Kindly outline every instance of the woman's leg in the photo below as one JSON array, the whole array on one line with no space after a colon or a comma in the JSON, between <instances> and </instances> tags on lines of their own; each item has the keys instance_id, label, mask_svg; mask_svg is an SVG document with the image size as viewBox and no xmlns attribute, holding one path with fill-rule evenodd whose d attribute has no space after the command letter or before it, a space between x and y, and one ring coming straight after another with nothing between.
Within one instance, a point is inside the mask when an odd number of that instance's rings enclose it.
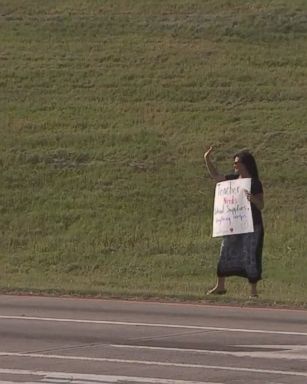
<instances>
[{"instance_id":1,"label":"woman's leg","mask_svg":"<svg viewBox=\"0 0 307 384\"><path fill-rule=\"evenodd\" d=\"M251 291L250 296L253 297L258 297L257 290L257 283L250 283Z\"/></svg>"},{"instance_id":2,"label":"woman's leg","mask_svg":"<svg viewBox=\"0 0 307 384\"><path fill-rule=\"evenodd\" d=\"M222 294L226 293L225 284L225 278L223 277L217 277L217 281L215 287L211 289L206 293L208 294Z\"/></svg>"}]
</instances>

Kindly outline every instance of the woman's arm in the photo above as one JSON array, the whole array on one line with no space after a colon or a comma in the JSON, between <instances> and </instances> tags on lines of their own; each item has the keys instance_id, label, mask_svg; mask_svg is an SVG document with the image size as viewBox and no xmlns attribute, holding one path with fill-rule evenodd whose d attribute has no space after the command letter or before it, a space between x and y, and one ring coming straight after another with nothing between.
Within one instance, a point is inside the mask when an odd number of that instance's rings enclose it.
<instances>
[{"instance_id":1,"label":"woman's arm","mask_svg":"<svg viewBox=\"0 0 307 384\"><path fill-rule=\"evenodd\" d=\"M211 178L213 178L216 182L220 182L225 180L225 177L219 173L215 166L213 164L211 160L211 153L213 150L213 148L211 147L205 152L204 157L205 163L209 174Z\"/></svg>"},{"instance_id":2,"label":"woman's arm","mask_svg":"<svg viewBox=\"0 0 307 384\"><path fill-rule=\"evenodd\" d=\"M263 193L255 194L254 195L246 191L246 195L248 200L255 205L258 210L262 210L264 207L264 202Z\"/></svg>"}]
</instances>

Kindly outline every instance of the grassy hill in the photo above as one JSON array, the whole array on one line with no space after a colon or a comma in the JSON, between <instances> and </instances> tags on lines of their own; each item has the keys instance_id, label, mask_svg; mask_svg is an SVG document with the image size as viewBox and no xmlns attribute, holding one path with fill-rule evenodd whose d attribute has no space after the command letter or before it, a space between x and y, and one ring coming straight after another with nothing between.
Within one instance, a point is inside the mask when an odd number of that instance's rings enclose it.
<instances>
[{"instance_id":1,"label":"grassy hill","mask_svg":"<svg viewBox=\"0 0 307 384\"><path fill-rule=\"evenodd\" d=\"M0 195L0 284L2 291L33 291L191 299L203 299L205 290L214 283L220 240L211 238L211 217L214 186L207 176L203 164L203 151L211 144L216 145L215 162L223 173L232 169L232 153L247 147L255 154L265 190L265 212L264 278L259 287L263 302L306 305L307 275L306 219L307 215L307 118L306 109L307 87L307 4L305 0L219 0L102 0L44 0L1 0L0 102L1 166ZM230 278L228 300L244 301L249 293L244 279Z\"/></svg>"}]
</instances>

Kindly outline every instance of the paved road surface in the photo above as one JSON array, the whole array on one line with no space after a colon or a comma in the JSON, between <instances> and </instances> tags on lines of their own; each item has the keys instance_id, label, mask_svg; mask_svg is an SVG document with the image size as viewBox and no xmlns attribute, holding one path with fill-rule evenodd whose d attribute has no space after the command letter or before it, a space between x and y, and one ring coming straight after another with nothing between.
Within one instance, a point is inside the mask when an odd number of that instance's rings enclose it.
<instances>
[{"instance_id":1,"label":"paved road surface","mask_svg":"<svg viewBox=\"0 0 307 384\"><path fill-rule=\"evenodd\" d=\"M307 384L307 311L299 311L241 308L183 304L165 304L140 302L12 296L0 296L0 383L44 383L103 384L107 383L176 384L206 383L225 384Z\"/></svg>"}]
</instances>

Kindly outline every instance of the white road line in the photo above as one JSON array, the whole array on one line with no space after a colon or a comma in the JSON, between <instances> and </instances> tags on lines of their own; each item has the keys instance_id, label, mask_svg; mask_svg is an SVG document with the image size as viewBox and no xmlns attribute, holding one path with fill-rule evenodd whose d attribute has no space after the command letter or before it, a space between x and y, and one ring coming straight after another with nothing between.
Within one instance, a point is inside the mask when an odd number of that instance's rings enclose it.
<instances>
[{"instance_id":1,"label":"white road line","mask_svg":"<svg viewBox=\"0 0 307 384\"><path fill-rule=\"evenodd\" d=\"M70 384L79 382L90 384L116 383L125 382L139 383L150 384L222 384L219 383L192 381L174 380L170 379L137 377L123 376L104 375L92 374L83 374L73 373L59 372L37 371L28 370L10 369L0 369L0 374L15 375L21 375L42 376L43 378L40 382L54 382L58 381L63 383L64 380L68 380ZM1 384L6 383L1 380ZM14 382L6 382L8 383L16 383ZM21 383L25 384L24 381Z\"/></svg>"},{"instance_id":2,"label":"white road line","mask_svg":"<svg viewBox=\"0 0 307 384\"><path fill-rule=\"evenodd\" d=\"M273 346L278 350L272 351L225 351L215 350L193 349L174 348L166 347L155 347L139 345L124 345L110 344L110 347L119 348L151 350L168 351L180 352L187 353L210 354L231 356L238 357L245 357L269 359L275 359L298 360L307 360L307 354L295 353L295 351L305 351L307 348L307 346L289 346L289 348L282 348L286 346L279 347L278 345ZM253 347L264 348L268 347L259 345ZM249 347L244 345L240 347ZM285 349L284 351L280 351L280 349Z\"/></svg>"},{"instance_id":3,"label":"white road line","mask_svg":"<svg viewBox=\"0 0 307 384\"><path fill-rule=\"evenodd\" d=\"M3 384L35 384L32 382L34 381L28 382L23 381L20 383L21 382L8 381L1 380L0 383ZM40 383L38 382L34 383L36 384ZM101 384L103 384L102 382Z\"/></svg>"},{"instance_id":4,"label":"white road line","mask_svg":"<svg viewBox=\"0 0 307 384\"><path fill-rule=\"evenodd\" d=\"M285 331L271 330L255 329L237 328L215 327L201 326L187 325L152 323L121 322L115 321L91 320L81 319L59 318L40 317L26 316L10 316L0 315L0 319L30 321L43 321L55 322L68 323L91 324L103 325L128 326L134 326L153 327L166 328L189 329L211 331L239 332L244 333L252 333L271 334L284 335L303 336L307 337L307 332L295 332Z\"/></svg>"},{"instance_id":5,"label":"white road line","mask_svg":"<svg viewBox=\"0 0 307 384\"><path fill-rule=\"evenodd\" d=\"M129 364L170 367L186 368L209 369L231 371L242 372L274 374L278 375L307 377L307 372L300 372L280 370L274 370L247 368L236 367L222 366L208 365L196 364L174 363L170 363L157 361L135 360L114 359L108 358L93 358L80 356L58 355L50 355L30 353L22 353L0 352L0 357L14 357L33 358L52 359L71 360L80 361L103 362Z\"/></svg>"}]
</instances>

